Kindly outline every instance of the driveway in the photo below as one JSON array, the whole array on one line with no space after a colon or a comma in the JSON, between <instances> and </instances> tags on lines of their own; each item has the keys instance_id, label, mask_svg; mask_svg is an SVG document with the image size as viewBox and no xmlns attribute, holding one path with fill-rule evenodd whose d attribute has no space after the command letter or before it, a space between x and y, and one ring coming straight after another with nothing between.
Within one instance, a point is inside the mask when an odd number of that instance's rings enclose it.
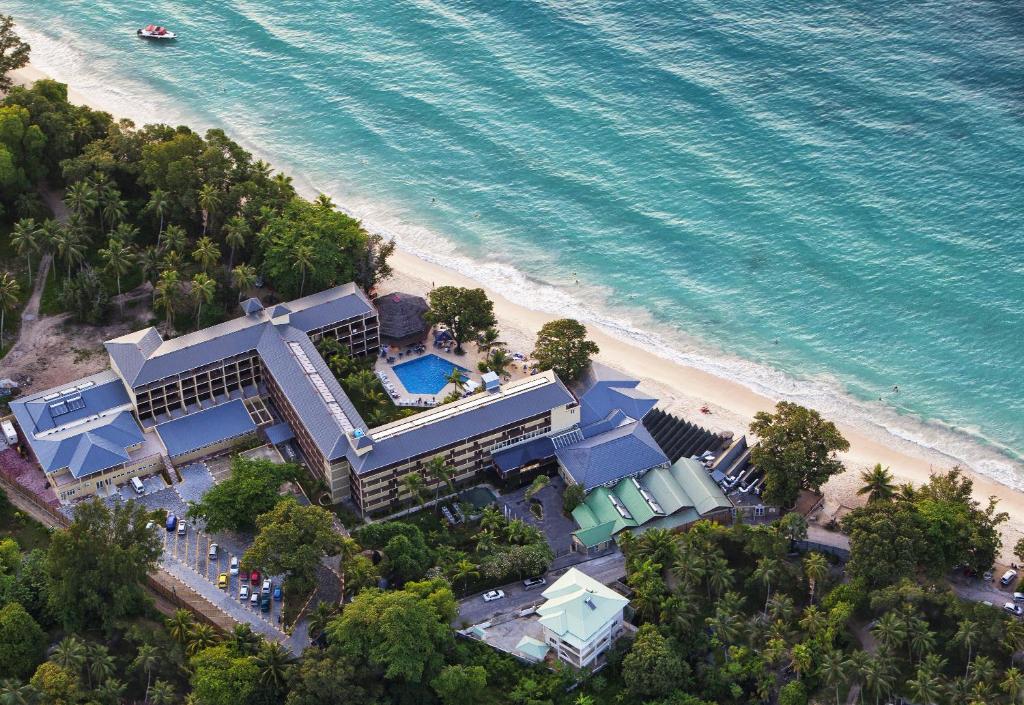
<instances>
[{"instance_id":1,"label":"driveway","mask_svg":"<svg viewBox=\"0 0 1024 705\"><path fill-rule=\"evenodd\" d=\"M548 584L529 590L525 590L521 581L513 582L499 588L505 592L505 598L491 602L485 602L482 598L482 593L468 597L460 601L457 626L477 624L519 611L526 607L543 601L542 592L565 573L567 568L548 572L544 577ZM619 551L611 554L580 563L574 567L604 584L610 584L622 578L625 574L625 564L624 557Z\"/></svg>"},{"instance_id":2,"label":"driveway","mask_svg":"<svg viewBox=\"0 0 1024 705\"><path fill-rule=\"evenodd\" d=\"M512 516L521 519L542 531L556 556L562 556L570 551L572 532L577 528L571 517L566 517L562 510L562 497L565 487L564 481L559 475L551 478L548 486L541 490L533 497L543 505L543 518L538 520L530 510L530 501L524 497L529 486L501 495L498 502L508 508L507 512Z\"/></svg>"}]
</instances>

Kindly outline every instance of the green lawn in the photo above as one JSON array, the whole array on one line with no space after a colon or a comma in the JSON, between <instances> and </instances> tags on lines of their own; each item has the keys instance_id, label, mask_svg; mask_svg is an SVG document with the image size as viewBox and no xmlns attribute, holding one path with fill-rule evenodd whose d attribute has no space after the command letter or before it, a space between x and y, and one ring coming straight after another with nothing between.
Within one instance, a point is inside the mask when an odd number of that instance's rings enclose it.
<instances>
[{"instance_id":1,"label":"green lawn","mask_svg":"<svg viewBox=\"0 0 1024 705\"><path fill-rule=\"evenodd\" d=\"M10 502L5 494L0 491L0 539L9 537L14 539L23 551L29 551L39 548L44 549L49 545L50 533L49 529L22 512Z\"/></svg>"}]
</instances>

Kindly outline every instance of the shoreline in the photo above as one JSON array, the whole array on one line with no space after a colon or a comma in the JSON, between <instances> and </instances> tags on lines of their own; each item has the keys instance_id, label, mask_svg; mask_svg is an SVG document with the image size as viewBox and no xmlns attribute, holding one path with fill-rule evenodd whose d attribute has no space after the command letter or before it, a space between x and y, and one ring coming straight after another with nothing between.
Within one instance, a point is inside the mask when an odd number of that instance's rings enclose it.
<instances>
[{"instance_id":1,"label":"shoreline","mask_svg":"<svg viewBox=\"0 0 1024 705\"><path fill-rule=\"evenodd\" d=\"M598 360L634 375L647 390L657 395L664 410L716 431L729 430L737 434L745 434L754 414L762 410L772 410L776 400L736 381L659 355L640 345L632 344L597 326L587 323L590 336L601 348ZM891 439L881 440L853 424L833 419L851 445L850 451L842 456L847 466L846 472L833 478L823 488L825 498L824 515L833 516L842 509L858 506L864 502L856 495L860 472L878 463L890 467L897 482L924 483L931 472L949 469L957 463L955 459L938 451L900 438L879 424L879 429L889 434ZM526 307L460 272L421 258L399 243L391 262L395 274L380 287L382 294L394 290L423 296L433 286L446 284L484 288L493 302L502 336L511 350L528 353L532 350L534 337L540 326L558 316ZM999 499L999 509L1009 513L1010 519L1002 528L1003 541L1002 560L1011 561L1013 544L1024 534L1024 493L966 466L965 473L974 481L974 496L983 502L995 494ZM30 83L50 75L30 64L10 74L16 84ZM68 100L99 110L111 111L110 107L68 86ZM705 404L712 410L712 415L702 415L698 409Z\"/></svg>"}]
</instances>

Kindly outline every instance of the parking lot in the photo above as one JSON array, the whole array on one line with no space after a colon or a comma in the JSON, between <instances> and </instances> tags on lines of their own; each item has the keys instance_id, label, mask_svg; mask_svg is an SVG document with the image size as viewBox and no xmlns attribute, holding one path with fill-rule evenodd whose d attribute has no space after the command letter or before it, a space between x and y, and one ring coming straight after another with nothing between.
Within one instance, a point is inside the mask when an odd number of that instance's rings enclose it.
<instances>
[{"instance_id":1,"label":"parking lot","mask_svg":"<svg viewBox=\"0 0 1024 705\"><path fill-rule=\"evenodd\" d=\"M184 519L188 510L188 502L198 501L214 484L214 478L204 462L179 467L182 481L169 487L159 475L144 478L145 491L140 497L128 484L106 501L131 498L154 510L161 509L185 522L185 533L166 530L166 526L155 526L154 530L159 532L164 548L161 563L165 570L176 577L213 605L240 623L247 623L270 640L284 643L295 653L300 653L305 645L286 635L280 623L282 602L271 599L269 611L263 612L258 604L240 600L241 575L231 575L229 566L233 557L240 560L253 537L227 532L208 534L200 522ZM220 574L227 574L227 588L217 587ZM260 576L260 580L270 577L275 585L281 585L281 579L277 576ZM210 558L210 548L215 542L218 547L216 558ZM254 586L258 592L261 585L249 586L250 592ZM304 634L306 630L297 630L296 634Z\"/></svg>"}]
</instances>

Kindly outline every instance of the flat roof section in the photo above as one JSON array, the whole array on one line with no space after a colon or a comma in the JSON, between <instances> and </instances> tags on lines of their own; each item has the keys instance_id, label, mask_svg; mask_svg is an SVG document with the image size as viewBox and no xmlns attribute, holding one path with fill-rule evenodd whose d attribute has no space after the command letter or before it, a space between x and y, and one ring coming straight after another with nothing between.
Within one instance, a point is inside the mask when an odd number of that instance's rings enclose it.
<instances>
[{"instance_id":1,"label":"flat roof section","mask_svg":"<svg viewBox=\"0 0 1024 705\"><path fill-rule=\"evenodd\" d=\"M217 443L253 432L256 426L242 400L234 400L157 425L156 430L172 459Z\"/></svg>"}]
</instances>

